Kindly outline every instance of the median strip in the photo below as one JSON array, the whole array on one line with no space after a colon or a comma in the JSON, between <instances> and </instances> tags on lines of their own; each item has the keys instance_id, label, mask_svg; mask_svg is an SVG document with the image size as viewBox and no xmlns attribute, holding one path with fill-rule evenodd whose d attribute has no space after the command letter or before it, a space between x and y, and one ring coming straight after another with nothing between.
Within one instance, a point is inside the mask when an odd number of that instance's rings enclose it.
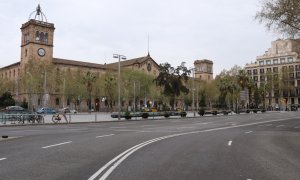
<instances>
[{"instance_id":1,"label":"median strip","mask_svg":"<svg viewBox=\"0 0 300 180\"><path fill-rule=\"evenodd\" d=\"M57 144L47 146L41 147L44 149L48 148L62 145L71 143L73 141L67 141L69 142L65 142Z\"/></svg>"}]
</instances>

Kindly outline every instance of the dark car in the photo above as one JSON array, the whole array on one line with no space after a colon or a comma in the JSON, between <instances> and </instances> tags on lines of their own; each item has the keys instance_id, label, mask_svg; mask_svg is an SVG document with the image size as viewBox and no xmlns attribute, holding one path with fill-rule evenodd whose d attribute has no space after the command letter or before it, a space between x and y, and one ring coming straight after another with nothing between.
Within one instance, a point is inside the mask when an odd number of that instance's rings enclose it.
<instances>
[{"instance_id":1,"label":"dark car","mask_svg":"<svg viewBox=\"0 0 300 180\"><path fill-rule=\"evenodd\" d=\"M55 110L49 107L43 107L39 109L36 111L38 114L54 114L57 112Z\"/></svg>"}]
</instances>

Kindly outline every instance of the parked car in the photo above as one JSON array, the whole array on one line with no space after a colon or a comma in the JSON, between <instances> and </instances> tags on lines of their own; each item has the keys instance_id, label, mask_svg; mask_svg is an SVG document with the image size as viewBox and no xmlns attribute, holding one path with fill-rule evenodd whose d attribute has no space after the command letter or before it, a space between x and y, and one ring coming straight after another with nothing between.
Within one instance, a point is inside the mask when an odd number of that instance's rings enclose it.
<instances>
[{"instance_id":1,"label":"parked car","mask_svg":"<svg viewBox=\"0 0 300 180\"><path fill-rule=\"evenodd\" d=\"M6 108L2 109L2 112L9 114L32 114L32 112L20 106L7 106Z\"/></svg>"},{"instance_id":2,"label":"parked car","mask_svg":"<svg viewBox=\"0 0 300 180\"><path fill-rule=\"evenodd\" d=\"M73 109L68 108L70 107L67 107L63 108L59 111L63 111L65 113L77 113L77 111Z\"/></svg>"},{"instance_id":3,"label":"parked car","mask_svg":"<svg viewBox=\"0 0 300 180\"><path fill-rule=\"evenodd\" d=\"M43 107L39 109L36 111L38 114L54 114L57 112L55 110L49 107Z\"/></svg>"}]
</instances>

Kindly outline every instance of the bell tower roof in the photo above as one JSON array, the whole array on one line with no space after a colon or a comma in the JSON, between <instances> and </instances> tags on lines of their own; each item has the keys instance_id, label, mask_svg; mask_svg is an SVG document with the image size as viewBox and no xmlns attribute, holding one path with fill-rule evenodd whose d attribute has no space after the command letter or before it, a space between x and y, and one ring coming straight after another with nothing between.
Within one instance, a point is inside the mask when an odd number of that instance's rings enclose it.
<instances>
[{"instance_id":1,"label":"bell tower roof","mask_svg":"<svg viewBox=\"0 0 300 180\"><path fill-rule=\"evenodd\" d=\"M32 19L33 19L32 16L33 18L33 14L35 14L34 17L34 20L39 20L37 21L46 22L47 24L47 20L46 16L42 11L40 4L39 3L35 11L32 12L29 16L29 20Z\"/></svg>"}]
</instances>

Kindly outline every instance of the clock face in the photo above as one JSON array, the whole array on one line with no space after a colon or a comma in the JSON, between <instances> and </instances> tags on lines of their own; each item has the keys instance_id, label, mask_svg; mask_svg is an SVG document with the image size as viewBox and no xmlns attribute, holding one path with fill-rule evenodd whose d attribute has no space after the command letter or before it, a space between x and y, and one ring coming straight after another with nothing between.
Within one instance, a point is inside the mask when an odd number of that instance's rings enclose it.
<instances>
[{"instance_id":1,"label":"clock face","mask_svg":"<svg viewBox=\"0 0 300 180\"><path fill-rule=\"evenodd\" d=\"M46 52L45 49L41 48L39 48L38 51L38 55L42 57L45 56Z\"/></svg>"}]
</instances>

